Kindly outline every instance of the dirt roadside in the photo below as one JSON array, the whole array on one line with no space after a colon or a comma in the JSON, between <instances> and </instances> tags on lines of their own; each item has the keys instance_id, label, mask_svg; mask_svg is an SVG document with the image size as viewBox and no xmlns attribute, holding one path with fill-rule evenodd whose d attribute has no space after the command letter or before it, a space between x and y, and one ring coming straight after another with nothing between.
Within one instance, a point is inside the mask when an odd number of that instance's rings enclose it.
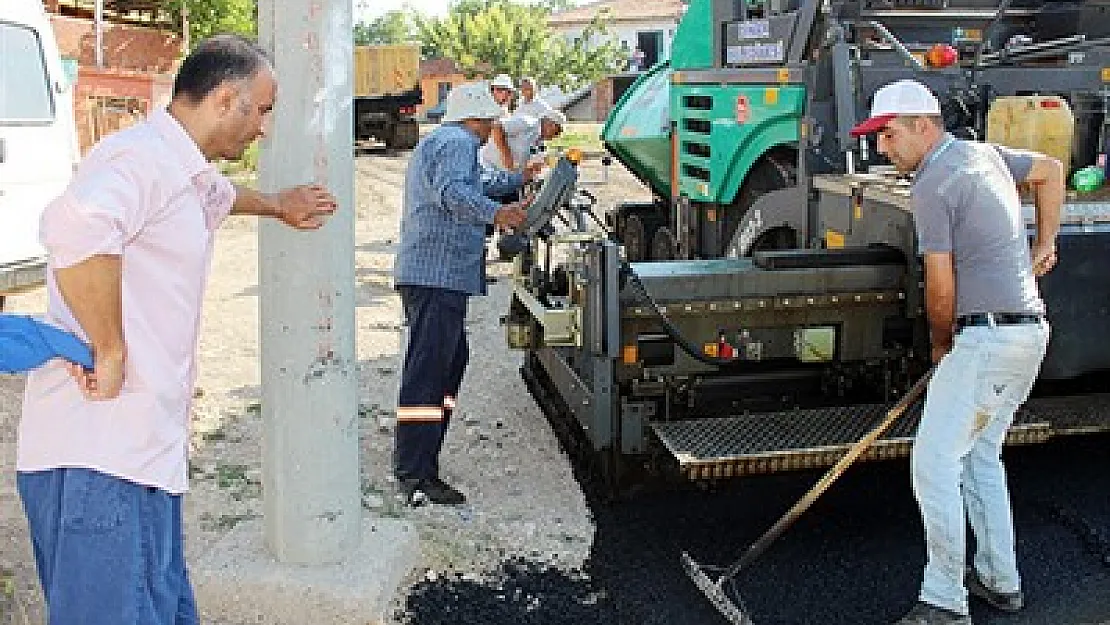
<instances>
[{"instance_id":1,"label":"dirt roadside","mask_svg":"<svg viewBox=\"0 0 1110 625\"><path fill-rule=\"evenodd\" d=\"M468 319L471 361L443 460L445 478L469 494L469 504L456 508L403 509L392 495L389 466L402 337L399 301L390 284L407 153L361 155L356 161L356 294L357 356L359 360L363 496L368 514L411 519L422 536L423 563L411 580L447 574L478 576L513 556L574 566L588 555L593 529L585 503L569 467L543 417L517 374L521 356L506 349L498 319L505 311L509 289L504 278L491 285L489 297L472 299ZM261 431L256 228L252 220L231 218L220 233L206 301L200 351L199 389L193 416L191 483L186 509L188 556L195 560L240 521L261 516ZM0 625L42 623L41 601L14 481L14 449L23 382L19 377L0 376ZM621 168L612 166L608 185L589 185L605 208L619 198L644 200L651 196ZM45 309L42 289L9 299L8 310L36 315ZM602 167L591 161L583 166L584 180L600 180ZM492 276L505 278L509 265L495 262L489 268Z\"/></svg>"}]
</instances>

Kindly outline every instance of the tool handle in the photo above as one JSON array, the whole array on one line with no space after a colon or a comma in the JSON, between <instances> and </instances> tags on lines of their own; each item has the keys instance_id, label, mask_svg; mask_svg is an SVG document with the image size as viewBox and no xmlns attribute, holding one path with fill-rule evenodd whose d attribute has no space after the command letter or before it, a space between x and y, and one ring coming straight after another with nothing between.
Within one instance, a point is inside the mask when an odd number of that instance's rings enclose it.
<instances>
[{"instance_id":1,"label":"tool handle","mask_svg":"<svg viewBox=\"0 0 1110 625\"><path fill-rule=\"evenodd\" d=\"M731 578L766 551L769 546L812 505L851 464L861 455L924 393L935 370L935 366L925 373L901 399L898 403L889 410L881 421L850 448L826 474L770 528L745 551L741 558L731 565L719 578L717 584Z\"/></svg>"}]
</instances>

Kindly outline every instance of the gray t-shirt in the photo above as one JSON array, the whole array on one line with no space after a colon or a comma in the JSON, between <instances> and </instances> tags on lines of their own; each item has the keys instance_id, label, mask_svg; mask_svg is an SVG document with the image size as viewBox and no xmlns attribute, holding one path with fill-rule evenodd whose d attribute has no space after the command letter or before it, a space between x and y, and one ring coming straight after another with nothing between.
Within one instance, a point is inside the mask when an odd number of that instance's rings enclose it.
<instances>
[{"instance_id":1,"label":"gray t-shirt","mask_svg":"<svg viewBox=\"0 0 1110 625\"><path fill-rule=\"evenodd\" d=\"M1044 313L1044 307L1032 271L1029 245L1015 180L1023 181L1032 169L1033 153L973 141L953 140L946 146L944 140L927 156L913 183L912 202L920 253L953 252L956 278L956 315L983 313Z\"/></svg>"}]
</instances>

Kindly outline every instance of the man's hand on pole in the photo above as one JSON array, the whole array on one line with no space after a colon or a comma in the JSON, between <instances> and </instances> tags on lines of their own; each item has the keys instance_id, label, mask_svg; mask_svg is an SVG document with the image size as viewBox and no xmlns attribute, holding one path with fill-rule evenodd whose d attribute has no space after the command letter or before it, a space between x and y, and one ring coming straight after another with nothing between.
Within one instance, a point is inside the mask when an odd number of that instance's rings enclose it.
<instances>
[{"instance_id":1,"label":"man's hand on pole","mask_svg":"<svg viewBox=\"0 0 1110 625\"><path fill-rule=\"evenodd\" d=\"M278 194L277 203L279 214L279 219L287 225L298 230L312 230L320 228L323 224L326 217L334 213L337 205L335 199L327 189L320 185L302 185L284 190Z\"/></svg>"}]
</instances>

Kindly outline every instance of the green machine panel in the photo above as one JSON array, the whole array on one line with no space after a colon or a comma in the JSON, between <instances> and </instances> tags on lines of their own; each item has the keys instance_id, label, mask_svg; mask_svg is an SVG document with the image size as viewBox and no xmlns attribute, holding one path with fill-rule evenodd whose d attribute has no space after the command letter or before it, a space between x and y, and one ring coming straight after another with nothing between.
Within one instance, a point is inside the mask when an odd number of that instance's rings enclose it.
<instances>
[{"instance_id":1,"label":"green machine panel","mask_svg":"<svg viewBox=\"0 0 1110 625\"><path fill-rule=\"evenodd\" d=\"M733 201L744 177L757 158L773 147L797 142L799 135L799 122L805 107L805 88L799 85L735 84L673 84L671 91L671 109L675 114L678 135L679 193L694 201L728 204Z\"/></svg>"},{"instance_id":2,"label":"green machine panel","mask_svg":"<svg viewBox=\"0 0 1110 625\"><path fill-rule=\"evenodd\" d=\"M670 68L668 63L659 63L632 84L611 112L601 132L602 140L614 156L657 194L662 197L670 197L671 160L670 145Z\"/></svg>"}]
</instances>

